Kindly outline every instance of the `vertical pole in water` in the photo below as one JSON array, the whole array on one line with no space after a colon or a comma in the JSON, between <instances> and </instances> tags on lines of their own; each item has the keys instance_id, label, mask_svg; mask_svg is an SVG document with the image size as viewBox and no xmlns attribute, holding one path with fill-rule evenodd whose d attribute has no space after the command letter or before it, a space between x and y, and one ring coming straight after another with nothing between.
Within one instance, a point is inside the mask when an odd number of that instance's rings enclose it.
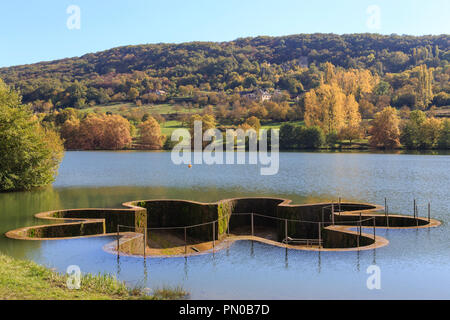
<instances>
[{"instance_id":1,"label":"vertical pole in water","mask_svg":"<svg viewBox=\"0 0 450 320\"><path fill-rule=\"evenodd\" d=\"M387 227L388 225L388 221L387 223L388 219L387 206L387 199L385 196L384 201L384 211L386 223Z\"/></svg>"},{"instance_id":2,"label":"vertical pole in water","mask_svg":"<svg viewBox=\"0 0 450 320\"><path fill-rule=\"evenodd\" d=\"M389 208L387 205L386 209L387 207L386 212L387 210L387 226L389 229L390 224L389 223Z\"/></svg>"},{"instance_id":3,"label":"vertical pole in water","mask_svg":"<svg viewBox=\"0 0 450 320\"><path fill-rule=\"evenodd\" d=\"M419 215L418 208L416 208L416 226L419 227Z\"/></svg>"},{"instance_id":4,"label":"vertical pole in water","mask_svg":"<svg viewBox=\"0 0 450 320\"><path fill-rule=\"evenodd\" d=\"M184 230L184 234L185 250L185 254L187 254L187 229L185 226Z\"/></svg>"},{"instance_id":5,"label":"vertical pole in water","mask_svg":"<svg viewBox=\"0 0 450 320\"><path fill-rule=\"evenodd\" d=\"M360 243L361 229L361 219L358 223L358 229L360 230L357 230L358 234L357 239L357 245L358 249L360 247Z\"/></svg>"},{"instance_id":6,"label":"vertical pole in water","mask_svg":"<svg viewBox=\"0 0 450 320\"><path fill-rule=\"evenodd\" d=\"M288 221L289 220L285 219L285 236L286 246L288 243Z\"/></svg>"},{"instance_id":7,"label":"vertical pole in water","mask_svg":"<svg viewBox=\"0 0 450 320\"><path fill-rule=\"evenodd\" d=\"M360 211L359 213L359 236L361 236L362 230L361 231L362 227L362 215Z\"/></svg>"},{"instance_id":8,"label":"vertical pole in water","mask_svg":"<svg viewBox=\"0 0 450 320\"><path fill-rule=\"evenodd\" d=\"M429 201L428 206L428 221L430 224L431 220L431 204Z\"/></svg>"},{"instance_id":9,"label":"vertical pole in water","mask_svg":"<svg viewBox=\"0 0 450 320\"><path fill-rule=\"evenodd\" d=\"M341 215L341 197L339 197L339 208L338 206L339 210L339 215Z\"/></svg>"},{"instance_id":10,"label":"vertical pole in water","mask_svg":"<svg viewBox=\"0 0 450 320\"><path fill-rule=\"evenodd\" d=\"M215 248L215 220L213 223L213 248Z\"/></svg>"},{"instance_id":11,"label":"vertical pole in water","mask_svg":"<svg viewBox=\"0 0 450 320\"><path fill-rule=\"evenodd\" d=\"M119 237L120 239L119 230L119 223L117 226L117 253L118 257L120 257L120 253L119 249L120 245L119 240L120 242Z\"/></svg>"},{"instance_id":12,"label":"vertical pole in water","mask_svg":"<svg viewBox=\"0 0 450 320\"><path fill-rule=\"evenodd\" d=\"M413 209L414 213L414 219L416 216L416 208L417 210L416 203L416 199L414 199Z\"/></svg>"},{"instance_id":13,"label":"vertical pole in water","mask_svg":"<svg viewBox=\"0 0 450 320\"><path fill-rule=\"evenodd\" d=\"M255 214L251 213L251 235L254 236L254 215Z\"/></svg>"},{"instance_id":14,"label":"vertical pole in water","mask_svg":"<svg viewBox=\"0 0 450 320\"><path fill-rule=\"evenodd\" d=\"M376 220L374 216L373 218L373 228L374 242L376 241Z\"/></svg>"}]
</instances>

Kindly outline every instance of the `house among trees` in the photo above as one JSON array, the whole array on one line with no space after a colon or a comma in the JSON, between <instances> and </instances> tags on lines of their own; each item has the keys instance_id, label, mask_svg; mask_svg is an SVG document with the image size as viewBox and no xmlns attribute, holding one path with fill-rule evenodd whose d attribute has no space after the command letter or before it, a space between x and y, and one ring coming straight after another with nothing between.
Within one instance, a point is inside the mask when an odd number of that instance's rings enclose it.
<instances>
[{"instance_id":1,"label":"house among trees","mask_svg":"<svg viewBox=\"0 0 450 320\"><path fill-rule=\"evenodd\" d=\"M248 92L241 92L241 96L244 98L254 101L261 101L259 102L270 101L272 98L272 94L269 93L269 92L259 89Z\"/></svg>"},{"instance_id":2,"label":"house among trees","mask_svg":"<svg viewBox=\"0 0 450 320\"><path fill-rule=\"evenodd\" d=\"M151 93L153 93L159 96L164 96L168 93L166 91L157 89L155 90L151 90Z\"/></svg>"}]
</instances>

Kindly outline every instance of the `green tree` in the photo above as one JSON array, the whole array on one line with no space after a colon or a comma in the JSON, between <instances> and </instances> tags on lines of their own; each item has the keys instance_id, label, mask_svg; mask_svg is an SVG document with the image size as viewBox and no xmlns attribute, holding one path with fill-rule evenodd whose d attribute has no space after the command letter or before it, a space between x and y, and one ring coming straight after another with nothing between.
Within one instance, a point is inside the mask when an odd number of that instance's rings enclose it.
<instances>
[{"instance_id":1,"label":"green tree","mask_svg":"<svg viewBox=\"0 0 450 320\"><path fill-rule=\"evenodd\" d=\"M285 150L294 149L296 140L295 137L295 126L289 123L286 123L281 125L279 134L280 144L280 148Z\"/></svg>"},{"instance_id":2,"label":"green tree","mask_svg":"<svg viewBox=\"0 0 450 320\"><path fill-rule=\"evenodd\" d=\"M401 137L401 142L406 148L411 149L419 149L422 142L421 132L421 128L423 124L426 120L426 114L419 110L415 110L410 113L410 117L403 127Z\"/></svg>"},{"instance_id":3,"label":"green tree","mask_svg":"<svg viewBox=\"0 0 450 320\"><path fill-rule=\"evenodd\" d=\"M427 118L425 112L418 110L416 110L410 113L410 118L405 124L402 131L401 140L402 144L409 149L431 149L436 147L438 143L439 137L441 133L442 122L440 120L433 118Z\"/></svg>"},{"instance_id":4,"label":"green tree","mask_svg":"<svg viewBox=\"0 0 450 320\"><path fill-rule=\"evenodd\" d=\"M44 129L33 115L29 107L21 105L21 98L18 93L11 90L0 80L0 191L29 190L36 187L46 186L53 182L63 155L63 145L61 140L56 132L49 129Z\"/></svg>"},{"instance_id":5,"label":"green tree","mask_svg":"<svg viewBox=\"0 0 450 320\"><path fill-rule=\"evenodd\" d=\"M299 126L294 128L295 143L297 148L302 149L317 149L321 147L325 142L325 135L322 129L318 126L308 127Z\"/></svg>"},{"instance_id":6,"label":"green tree","mask_svg":"<svg viewBox=\"0 0 450 320\"><path fill-rule=\"evenodd\" d=\"M301 145L302 145L307 149L317 149L321 147L325 142L325 135L323 131L320 127L316 126L312 126L314 127L305 128L303 132L303 140Z\"/></svg>"},{"instance_id":7,"label":"green tree","mask_svg":"<svg viewBox=\"0 0 450 320\"><path fill-rule=\"evenodd\" d=\"M443 122L441 131L438 142L438 148L443 150L447 150L450 149L450 121L449 119L445 119Z\"/></svg>"}]
</instances>

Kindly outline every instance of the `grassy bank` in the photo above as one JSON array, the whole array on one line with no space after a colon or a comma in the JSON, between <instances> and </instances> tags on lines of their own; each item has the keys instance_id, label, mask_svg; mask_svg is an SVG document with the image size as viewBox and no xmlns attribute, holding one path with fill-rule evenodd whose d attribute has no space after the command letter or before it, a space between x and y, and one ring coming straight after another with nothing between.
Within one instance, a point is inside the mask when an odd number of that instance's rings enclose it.
<instances>
[{"instance_id":1,"label":"grassy bank","mask_svg":"<svg viewBox=\"0 0 450 320\"><path fill-rule=\"evenodd\" d=\"M0 253L0 300L54 300L124 300L137 299L166 300L183 299L187 297L187 293L182 288L170 288L166 287L159 289L153 291L152 295L148 295L143 288L128 289L125 284L108 275L95 275L86 274L81 277L81 290L71 290L66 287L67 276L59 274L35 263L30 261L17 260Z\"/></svg>"}]
</instances>

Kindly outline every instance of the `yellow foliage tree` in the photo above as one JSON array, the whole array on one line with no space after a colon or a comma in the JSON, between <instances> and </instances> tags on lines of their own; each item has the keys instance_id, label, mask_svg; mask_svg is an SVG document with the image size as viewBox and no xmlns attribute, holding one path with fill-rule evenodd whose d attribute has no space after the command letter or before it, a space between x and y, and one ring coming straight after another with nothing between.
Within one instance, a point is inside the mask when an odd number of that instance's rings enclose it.
<instances>
[{"instance_id":1,"label":"yellow foliage tree","mask_svg":"<svg viewBox=\"0 0 450 320\"><path fill-rule=\"evenodd\" d=\"M326 134L334 132L338 132L343 128L347 126L359 126L361 120L361 116L359 112L359 106L352 94L346 96L336 83L332 84L324 84L306 93L305 98L305 122L308 127L317 126L321 127Z\"/></svg>"},{"instance_id":2,"label":"yellow foliage tree","mask_svg":"<svg viewBox=\"0 0 450 320\"><path fill-rule=\"evenodd\" d=\"M371 124L369 131L370 136L369 142L372 147L381 147L385 148L390 149L396 148L400 146L400 128L399 130L400 119L396 109L391 107L387 107L380 112L376 114L374 119Z\"/></svg>"},{"instance_id":3,"label":"yellow foliage tree","mask_svg":"<svg viewBox=\"0 0 450 320\"><path fill-rule=\"evenodd\" d=\"M156 119L150 116L147 120L139 125L139 141L146 149L157 150L161 149L163 142L163 138L161 132L160 126Z\"/></svg>"}]
</instances>

